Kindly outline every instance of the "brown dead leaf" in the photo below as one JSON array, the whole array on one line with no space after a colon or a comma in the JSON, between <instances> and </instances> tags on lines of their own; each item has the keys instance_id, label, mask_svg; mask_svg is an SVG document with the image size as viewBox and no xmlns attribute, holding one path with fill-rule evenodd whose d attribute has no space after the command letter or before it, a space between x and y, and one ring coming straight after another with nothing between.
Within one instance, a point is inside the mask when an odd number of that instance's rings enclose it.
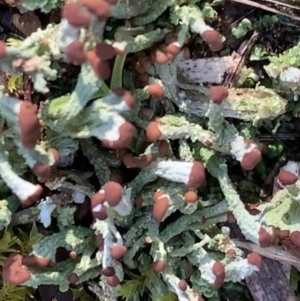
<instances>
[{"instance_id":1,"label":"brown dead leaf","mask_svg":"<svg viewBox=\"0 0 300 301\"><path fill-rule=\"evenodd\" d=\"M26 37L37 31L38 28L41 28L41 23L39 19L34 12L28 11L30 12L26 12L23 14L14 14L12 17L12 24L26 36Z\"/></svg>"}]
</instances>

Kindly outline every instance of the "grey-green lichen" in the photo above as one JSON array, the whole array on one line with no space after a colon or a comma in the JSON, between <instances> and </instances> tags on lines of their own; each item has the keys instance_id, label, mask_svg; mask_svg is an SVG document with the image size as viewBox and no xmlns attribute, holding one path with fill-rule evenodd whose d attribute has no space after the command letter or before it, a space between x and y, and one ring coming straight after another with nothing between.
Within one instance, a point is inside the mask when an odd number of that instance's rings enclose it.
<instances>
[{"instance_id":1,"label":"grey-green lichen","mask_svg":"<svg viewBox=\"0 0 300 301\"><path fill-rule=\"evenodd\" d=\"M56 284L63 291L68 290L70 284L79 285L87 281L93 291L104 300L116 300L120 296L128 300L139 301L144 291L149 291L149 300L157 300L163 296L171 298L165 300L194 301L203 300L201 296L218 299L218 289L226 282L238 282L261 268L261 258L255 253L246 257L231 239L229 228L222 226L233 215L245 238L263 247L274 244L276 231L284 230L293 233L300 231L297 215L299 211L299 180L275 194L272 202L258 206L258 215L252 215L245 207L228 173L227 157L237 161L246 172L254 169L261 159L261 149L255 138L249 139L227 117L251 122L255 129L265 120L271 121L284 113L287 101L271 89L259 85L255 88L230 88L219 104L212 96L210 84L220 84L226 71L236 63L232 58L203 58L198 61L185 60L183 48L191 34L199 35L213 49L205 34L214 32L220 44L221 38L215 30L205 23L205 14L196 0L119 0L110 7L111 24L107 25L108 17L91 8L88 4L99 5L101 1L21 1L20 6L23 10L40 8L44 13L60 6L64 11L62 21L39 30L14 46L0 44L0 68L11 75L20 71L29 75L37 92L44 94L36 106L0 91L0 176L5 184L21 203L19 208L10 208L10 196L0 201L0 230L36 222L47 230L45 237L33 246L31 252L20 254L22 261L17 265L16 254L11 254L4 268L5 281L35 288L43 284ZM170 55L167 62L161 64L154 55L143 74L147 81L143 88L135 88L132 82L123 90L122 75L130 53L155 53L156 44L164 44L173 32L171 44L178 53ZM52 62L81 65L74 88L69 94L51 97L51 84L59 75ZM271 63L266 69L269 75L276 78L290 67L299 67L296 55L293 62L288 63L282 58L271 58ZM141 113L149 101L153 108L159 104L166 113L157 118L143 118ZM214 178L220 191L218 195L208 184L207 193L201 191L209 177ZM80 26L68 14L68 6L71 2L79 18L85 15ZM9 273L13 269L27 277L21 279ZM153 85L164 92L151 95ZM290 50L282 56L289 57L297 50ZM129 285L136 285L128 298ZM25 174L26 168L31 168L30 177ZM65 258L59 259L59 250L65 254ZM114 64L111 75L110 64Z\"/></svg>"}]
</instances>

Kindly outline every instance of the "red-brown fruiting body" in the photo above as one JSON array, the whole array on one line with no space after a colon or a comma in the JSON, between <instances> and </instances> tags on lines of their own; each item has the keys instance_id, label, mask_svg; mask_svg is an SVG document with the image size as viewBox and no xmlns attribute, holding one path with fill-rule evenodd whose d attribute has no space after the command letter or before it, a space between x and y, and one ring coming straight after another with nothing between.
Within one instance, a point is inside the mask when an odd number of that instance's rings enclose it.
<instances>
[{"instance_id":1,"label":"red-brown fruiting body","mask_svg":"<svg viewBox=\"0 0 300 301\"><path fill-rule=\"evenodd\" d=\"M248 254L247 259L248 263L255 266L256 266L260 271L263 265L263 262L261 256L259 254L255 253L254 254L253 252Z\"/></svg>"},{"instance_id":2,"label":"red-brown fruiting body","mask_svg":"<svg viewBox=\"0 0 300 301\"><path fill-rule=\"evenodd\" d=\"M291 243L298 248L300 247L300 233L299 231L295 231L291 233L289 237Z\"/></svg>"},{"instance_id":3,"label":"red-brown fruiting body","mask_svg":"<svg viewBox=\"0 0 300 301\"><path fill-rule=\"evenodd\" d=\"M69 283L74 284L78 282L79 278L77 274L73 273L71 273L68 277L68 279Z\"/></svg>"},{"instance_id":4,"label":"red-brown fruiting body","mask_svg":"<svg viewBox=\"0 0 300 301\"><path fill-rule=\"evenodd\" d=\"M108 285L112 287L115 287L120 284L120 281L118 277L114 275L114 276L107 277L106 280Z\"/></svg>"},{"instance_id":5,"label":"red-brown fruiting body","mask_svg":"<svg viewBox=\"0 0 300 301\"><path fill-rule=\"evenodd\" d=\"M69 3L65 4L62 10L62 18L65 18L72 26L77 27L86 27L90 25L91 20L91 16L86 12L82 11L81 6L79 3L71 2L67 2Z\"/></svg>"},{"instance_id":6,"label":"red-brown fruiting body","mask_svg":"<svg viewBox=\"0 0 300 301\"><path fill-rule=\"evenodd\" d=\"M101 57L101 60L109 60L116 56L116 54L115 49L111 45L103 43L98 43L95 48L95 52L100 59Z\"/></svg>"},{"instance_id":7,"label":"red-brown fruiting body","mask_svg":"<svg viewBox=\"0 0 300 301\"><path fill-rule=\"evenodd\" d=\"M163 44L159 46L159 50L166 54L169 60L170 61L174 59L175 55L174 55L167 50L168 45L164 43L165 44Z\"/></svg>"},{"instance_id":8,"label":"red-brown fruiting body","mask_svg":"<svg viewBox=\"0 0 300 301\"><path fill-rule=\"evenodd\" d=\"M104 205L103 205L105 201L105 194L100 192L98 192L94 194L91 200L91 204L92 214L94 219L105 220L107 217L106 209Z\"/></svg>"},{"instance_id":9,"label":"red-brown fruiting body","mask_svg":"<svg viewBox=\"0 0 300 301\"><path fill-rule=\"evenodd\" d=\"M5 260L2 271L2 279L7 282L16 285L21 285L27 281L30 280L31 276L31 272L24 267L22 263L23 259L23 255L16 253L11 253L9 257Z\"/></svg>"},{"instance_id":10,"label":"red-brown fruiting body","mask_svg":"<svg viewBox=\"0 0 300 301\"><path fill-rule=\"evenodd\" d=\"M285 239L281 241L281 243L284 247L286 249L292 252L298 253L300 250L300 248L296 246L291 243L290 239Z\"/></svg>"},{"instance_id":11,"label":"red-brown fruiting body","mask_svg":"<svg viewBox=\"0 0 300 301\"><path fill-rule=\"evenodd\" d=\"M189 191L185 193L184 198L186 202L192 204L197 202L198 198L198 196L196 192L194 191Z\"/></svg>"},{"instance_id":12,"label":"red-brown fruiting body","mask_svg":"<svg viewBox=\"0 0 300 301\"><path fill-rule=\"evenodd\" d=\"M102 20L104 21L110 17L110 6L106 1L98 0L83 0L81 4L82 6L86 8L100 20Z\"/></svg>"},{"instance_id":13,"label":"red-brown fruiting body","mask_svg":"<svg viewBox=\"0 0 300 301\"><path fill-rule=\"evenodd\" d=\"M241 163L241 167L246 170L248 171L253 170L260 161L261 161L262 157L261 153L256 144L251 140L245 140L245 143L250 144L255 144L255 147L249 152L245 153L245 154L242 159Z\"/></svg>"},{"instance_id":14,"label":"red-brown fruiting body","mask_svg":"<svg viewBox=\"0 0 300 301\"><path fill-rule=\"evenodd\" d=\"M111 74L111 68L109 63L107 62L109 61L102 60L98 58L92 61L91 64L97 77L102 80L106 80L110 78Z\"/></svg>"},{"instance_id":15,"label":"red-brown fruiting body","mask_svg":"<svg viewBox=\"0 0 300 301\"><path fill-rule=\"evenodd\" d=\"M88 61L90 62L97 77L102 80L106 80L110 78L111 73L111 69L109 64L108 61L102 60L96 53L94 48L93 50L86 51L86 56Z\"/></svg>"},{"instance_id":16,"label":"red-brown fruiting body","mask_svg":"<svg viewBox=\"0 0 300 301\"><path fill-rule=\"evenodd\" d=\"M70 62L76 65L80 65L86 62L87 59L86 56L84 49L83 43L81 41L77 40L75 40L68 45L66 53L67 58L69 61Z\"/></svg>"},{"instance_id":17,"label":"red-brown fruiting body","mask_svg":"<svg viewBox=\"0 0 300 301\"><path fill-rule=\"evenodd\" d=\"M275 177L274 183L275 181L275 185L278 189L282 189L283 187L281 186L285 186L295 184L298 179L298 177L294 174L288 171L280 171L276 178Z\"/></svg>"},{"instance_id":18,"label":"red-brown fruiting body","mask_svg":"<svg viewBox=\"0 0 300 301\"><path fill-rule=\"evenodd\" d=\"M73 260L76 260L78 256L76 252L72 251L69 253L69 258Z\"/></svg>"},{"instance_id":19,"label":"red-brown fruiting body","mask_svg":"<svg viewBox=\"0 0 300 301\"><path fill-rule=\"evenodd\" d=\"M40 198L41 194L42 194L43 190L42 186L38 185L35 185L35 189L34 193L25 199L22 199L20 200L23 208L29 207L33 204L37 202Z\"/></svg>"},{"instance_id":20,"label":"red-brown fruiting body","mask_svg":"<svg viewBox=\"0 0 300 301\"><path fill-rule=\"evenodd\" d=\"M154 192L153 196L153 200L154 202L158 200L158 199L164 195L164 191L159 189L158 190Z\"/></svg>"},{"instance_id":21,"label":"red-brown fruiting body","mask_svg":"<svg viewBox=\"0 0 300 301\"><path fill-rule=\"evenodd\" d=\"M181 49L180 45L176 42L172 42L174 43L170 43L167 47L166 49L168 53L174 56L178 55L181 50Z\"/></svg>"},{"instance_id":22,"label":"red-brown fruiting body","mask_svg":"<svg viewBox=\"0 0 300 301\"><path fill-rule=\"evenodd\" d=\"M126 104L129 109L134 109L135 107L135 100L131 93L127 90L123 88L116 88L111 91L116 94L118 97L122 98L123 102Z\"/></svg>"},{"instance_id":23,"label":"red-brown fruiting body","mask_svg":"<svg viewBox=\"0 0 300 301\"><path fill-rule=\"evenodd\" d=\"M144 155L140 156L142 157L136 158L135 159L135 163L136 167L142 169L148 166L153 162L155 158L153 154L148 154Z\"/></svg>"},{"instance_id":24,"label":"red-brown fruiting body","mask_svg":"<svg viewBox=\"0 0 300 301\"><path fill-rule=\"evenodd\" d=\"M222 40L220 35L219 32L213 29L209 29L211 30L207 30L201 34L201 36L206 43L208 44L212 51L218 51L222 50L223 46Z\"/></svg>"},{"instance_id":25,"label":"red-brown fruiting body","mask_svg":"<svg viewBox=\"0 0 300 301\"><path fill-rule=\"evenodd\" d=\"M272 228L267 231L265 228L261 227L260 227L258 235L259 246L263 248L265 247L269 247L273 245L274 243L275 237L276 237L274 228Z\"/></svg>"},{"instance_id":26,"label":"red-brown fruiting body","mask_svg":"<svg viewBox=\"0 0 300 301\"><path fill-rule=\"evenodd\" d=\"M226 87L222 86L212 86L209 91L210 99L213 103L217 104L221 104L223 100L227 98L229 94L228 90Z\"/></svg>"},{"instance_id":27,"label":"red-brown fruiting body","mask_svg":"<svg viewBox=\"0 0 300 301\"><path fill-rule=\"evenodd\" d=\"M164 90L160 85L156 84L152 84L150 85L149 85L147 89L149 94L153 97L158 98L160 98L164 96Z\"/></svg>"},{"instance_id":28,"label":"red-brown fruiting body","mask_svg":"<svg viewBox=\"0 0 300 301\"><path fill-rule=\"evenodd\" d=\"M123 187L118 183L117 182L109 181L104 185L102 189L105 191L105 199L111 207L115 207L119 204L123 197Z\"/></svg>"},{"instance_id":29,"label":"red-brown fruiting body","mask_svg":"<svg viewBox=\"0 0 300 301\"><path fill-rule=\"evenodd\" d=\"M38 162L33 166L32 170L34 174L38 177L39 182L45 183L50 177L51 173L51 166L47 164L43 164L43 163ZM60 157L58 151L55 149L51 148L48 152L51 157L52 155L53 161L54 159L54 164L57 164L59 160Z\"/></svg>"},{"instance_id":30,"label":"red-brown fruiting body","mask_svg":"<svg viewBox=\"0 0 300 301\"><path fill-rule=\"evenodd\" d=\"M160 49L156 49L154 53L152 54L152 58L156 63L161 65L166 64L170 61L170 59L167 54L167 53L163 51Z\"/></svg>"},{"instance_id":31,"label":"red-brown fruiting body","mask_svg":"<svg viewBox=\"0 0 300 301\"><path fill-rule=\"evenodd\" d=\"M105 200L105 194L101 191L96 193L95 193L92 198L91 200L91 204L92 208L93 208L99 205L100 204L104 204Z\"/></svg>"},{"instance_id":32,"label":"red-brown fruiting body","mask_svg":"<svg viewBox=\"0 0 300 301\"><path fill-rule=\"evenodd\" d=\"M35 268L39 268L50 267L54 265L54 264L51 259L37 256L35 255L27 255L29 256L25 256L22 261L22 264L28 267Z\"/></svg>"},{"instance_id":33,"label":"red-brown fruiting body","mask_svg":"<svg viewBox=\"0 0 300 301\"><path fill-rule=\"evenodd\" d=\"M152 154L142 155L141 157L137 158L132 155L133 154L128 153L124 155L122 159L123 164L128 168L141 168L141 169L146 167L152 163L154 159L154 157Z\"/></svg>"},{"instance_id":34,"label":"red-brown fruiting body","mask_svg":"<svg viewBox=\"0 0 300 301\"><path fill-rule=\"evenodd\" d=\"M51 172L51 167L47 164L45 164L38 162L33 166L32 171L38 178L39 182L45 182L50 178Z\"/></svg>"},{"instance_id":35,"label":"red-brown fruiting body","mask_svg":"<svg viewBox=\"0 0 300 301\"><path fill-rule=\"evenodd\" d=\"M159 123L157 121L153 121L149 123L146 130L146 135L147 139L151 142L154 142L161 139L162 137L162 133L159 128Z\"/></svg>"},{"instance_id":36,"label":"red-brown fruiting body","mask_svg":"<svg viewBox=\"0 0 300 301\"><path fill-rule=\"evenodd\" d=\"M166 262L162 260L158 260L154 262L153 262L151 266L153 271L156 273L160 273L161 272L165 269L166 263Z\"/></svg>"},{"instance_id":37,"label":"red-brown fruiting body","mask_svg":"<svg viewBox=\"0 0 300 301\"><path fill-rule=\"evenodd\" d=\"M163 219L169 207L169 200L167 196L162 196L160 197L155 199L154 197L153 200L154 202L153 207L153 211L152 213L155 220L160 223Z\"/></svg>"},{"instance_id":38,"label":"red-brown fruiting body","mask_svg":"<svg viewBox=\"0 0 300 301\"><path fill-rule=\"evenodd\" d=\"M20 104L19 114L18 114L20 130L20 139L22 144L27 148L31 149L35 147L35 146L38 142L41 136L41 128L37 115L37 108L31 103L26 101L22 101Z\"/></svg>"},{"instance_id":39,"label":"red-brown fruiting body","mask_svg":"<svg viewBox=\"0 0 300 301\"><path fill-rule=\"evenodd\" d=\"M219 288L223 285L225 278L225 269L224 265L220 262L216 262L213 264L212 271L216 278L215 277L215 282L211 284L213 287L214 288Z\"/></svg>"},{"instance_id":40,"label":"red-brown fruiting body","mask_svg":"<svg viewBox=\"0 0 300 301\"><path fill-rule=\"evenodd\" d=\"M281 240L288 239L290 235L290 230L279 230L278 234L277 235L280 241Z\"/></svg>"},{"instance_id":41,"label":"red-brown fruiting body","mask_svg":"<svg viewBox=\"0 0 300 301\"><path fill-rule=\"evenodd\" d=\"M135 129L133 125L129 122L124 122L119 128L119 139L114 141L108 140L106 139L102 140L102 145L105 147L113 149L121 149L127 147L131 141L134 135Z\"/></svg>"},{"instance_id":42,"label":"red-brown fruiting body","mask_svg":"<svg viewBox=\"0 0 300 301\"><path fill-rule=\"evenodd\" d=\"M0 60L4 58L5 57L7 53L6 49L6 45L4 41L0 41Z\"/></svg>"},{"instance_id":43,"label":"red-brown fruiting body","mask_svg":"<svg viewBox=\"0 0 300 301\"><path fill-rule=\"evenodd\" d=\"M116 245L111 248L110 254L112 258L113 259L117 259L117 260L122 258L125 254L127 251L127 247L123 245Z\"/></svg>"},{"instance_id":44,"label":"red-brown fruiting body","mask_svg":"<svg viewBox=\"0 0 300 301\"><path fill-rule=\"evenodd\" d=\"M192 189L196 189L203 185L206 179L205 170L205 169L202 163L197 161L194 163L190 173L189 180L187 184L188 187Z\"/></svg>"},{"instance_id":45,"label":"red-brown fruiting body","mask_svg":"<svg viewBox=\"0 0 300 301\"><path fill-rule=\"evenodd\" d=\"M178 284L179 289L182 291L186 291L188 287L188 285L186 281L184 280L180 280Z\"/></svg>"},{"instance_id":46,"label":"red-brown fruiting body","mask_svg":"<svg viewBox=\"0 0 300 301\"><path fill-rule=\"evenodd\" d=\"M151 244L153 241L151 237L147 236L145 239L145 243L147 244Z\"/></svg>"},{"instance_id":47,"label":"red-brown fruiting body","mask_svg":"<svg viewBox=\"0 0 300 301\"><path fill-rule=\"evenodd\" d=\"M95 212L97 211L92 211L93 218L95 219L102 220L106 220L108 218L107 211L106 207L102 205L101 207L99 206L100 207L99 211Z\"/></svg>"},{"instance_id":48,"label":"red-brown fruiting body","mask_svg":"<svg viewBox=\"0 0 300 301\"><path fill-rule=\"evenodd\" d=\"M115 275L115 271L114 267L110 266L108 266L101 270L102 275L106 276L107 277L111 277Z\"/></svg>"},{"instance_id":49,"label":"red-brown fruiting body","mask_svg":"<svg viewBox=\"0 0 300 301\"><path fill-rule=\"evenodd\" d=\"M160 156L164 157L168 155L170 150L170 146L169 142L165 140L160 140L162 141L159 141L158 151Z\"/></svg>"},{"instance_id":50,"label":"red-brown fruiting body","mask_svg":"<svg viewBox=\"0 0 300 301\"><path fill-rule=\"evenodd\" d=\"M128 153L126 153L122 158L122 163L128 168L137 168L138 163L136 159L133 155L134 154Z\"/></svg>"}]
</instances>

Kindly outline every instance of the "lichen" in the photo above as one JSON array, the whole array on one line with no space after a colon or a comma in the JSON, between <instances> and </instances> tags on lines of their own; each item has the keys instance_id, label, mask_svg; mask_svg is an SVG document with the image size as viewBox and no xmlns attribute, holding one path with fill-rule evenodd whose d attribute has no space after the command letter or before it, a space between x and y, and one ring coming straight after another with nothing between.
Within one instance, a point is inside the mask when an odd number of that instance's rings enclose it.
<instances>
[{"instance_id":1,"label":"lichen","mask_svg":"<svg viewBox=\"0 0 300 301\"><path fill-rule=\"evenodd\" d=\"M253 171L262 160L261 146L255 136L248 138L236 123L230 121L228 117L251 123L255 129L264 121L271 121L284 113L287 101L274 91L261 85L254 88L226 88L220 85L224 74L235 62L231 59L201 58L198 62L186 59L186 44L191 35L197 35L210 51L219 52L223 46L221 35L205 22L205 17L197 0L159 0L151 1L129 0L112 1L88 0L66 1L21 1L22 9L34 10L39 7L44 13L56 8L61 8L62 18L59 24L51 24L12 46L0 41L0 69L9 74L24 73L30 76L39 99L36 104L16 98L2 90L0 94L0 176L10 192L18 198L20 207L13 210L9 208L9 198L0 201L0 230L36 222L47 228L46 235L27 253L11 253L3 268L4 281L34 288L44 284L55 284L63 291L86 282L104 300L117 300L118 295L134 301L145 291L149 291L152 301L167 295L168 300L191 301L203 300L202 296L218 295L218 289L226 282L238 282L261 269L262 260L258 254L251 253L246 257L231 239L229 229L222 224L234 217L245 238L264 248L275 243L278 233L289 231L286 239L296 246L300 228L298 221L300 183L298 179L292 183L280 177L280 191L274 195L272 202L258 206L256 215L251 214L244 204L228 173L228 161L233 162L245 173ZM68 66L75 65L79 72L72 90L67 95L51 96L54 81L64 81L54 64ZM276 79L291 67L299 68L296 55L293 62L287 63L282 57L272 59L266 71ZM126 64L136 58L139 79L133 83L131 71ZM154 109L160 104L164 114L144 114L149 103ZM214 181L220 190L221 199L214 192L208 181ZM217 66L222 68L206 77L206 73ZM289 57L296 52L296 48L283 55ZM58 250L67 255L59 261ZM125 292L133 287L131 295Z\"/></svg>"}]
</instances>

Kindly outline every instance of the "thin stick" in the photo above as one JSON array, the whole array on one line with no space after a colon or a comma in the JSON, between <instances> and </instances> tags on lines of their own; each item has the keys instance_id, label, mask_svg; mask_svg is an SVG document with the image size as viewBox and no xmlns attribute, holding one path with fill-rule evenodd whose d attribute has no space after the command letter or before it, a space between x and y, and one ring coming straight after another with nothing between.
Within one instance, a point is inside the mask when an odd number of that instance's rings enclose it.
<instances>
[{"instance_id":1,"label":"thin stick","mask_svg":"<svg viewBox=\"0 0 300 301\"><path fill-rule=\"evenodd\" d=\"M264 0L264 1L276 4L280 6L287 7L297 10L300 10L300 8L296 6L284 3L278 2L280 1L270 0Z\"/></svg>"},{"instance_id":2,"label":"thin stick","mask_svg":"<svg viewBox=\"0 0 300 301\"><path fill-rule=\"evenodd\" d=\"M245 279L254 301L297 301L297 298L293 290L290 286L289 281L286 275L283 270L282 264L280 262L270 259L266 257L263 257L263 266L261 270L255 273ZM244 238L239 228L236 224L228 224L231 230L230 236L233 238L238 238L241 242ZM249 251L244 249L246 255Z\"/></svg>"},{"instance_id":3,"label":"thin stick","mask_svg":"<svg viewBox=\"0 0 300 301\"><path fill-rule=\"evenodd\" d=\"M294 255L288 251L278 247L272 246L273 247L262 248L257 245L250 242L244 241L242 241L238 239L232 239L232 240L238 247L246 249L259 254L261 255L280 262L289 264L300 270L300 257Z\"/></svg>"},{"instance_id":4,"label":"thin stick","mask_svg":"<svg viewBox=\"0 0 300 301\"><path fill-rule=\"evenodd\" d=\"M242 43L242 44L239 48L238 53L232 55L239 56L239 60L238 62L233 68L229 69L228 73L224 81L223 85L228 88L232 87L234 85L236 77L238 75L245 64L247 58L253 47L259 36L259 33L255 30L250 39Z\"/></svg>"},{"instance_id":5,"label":"thin stick","mask_svg":"<svg viewBox=\"0 0 300 301\"><path fill-rule=\"evenodd\" d=\"M285 13L273 8L269 7L266 6L250 0L229 0L231 1L247 5L269 11L273 13L274 13L286 16L287 17L300 21L300 17L294 16L290 14ZM281 4L284 8L286 6L282 4ZM298 7L297 9L299 9Z\"/></svg>"}]
</instances>

